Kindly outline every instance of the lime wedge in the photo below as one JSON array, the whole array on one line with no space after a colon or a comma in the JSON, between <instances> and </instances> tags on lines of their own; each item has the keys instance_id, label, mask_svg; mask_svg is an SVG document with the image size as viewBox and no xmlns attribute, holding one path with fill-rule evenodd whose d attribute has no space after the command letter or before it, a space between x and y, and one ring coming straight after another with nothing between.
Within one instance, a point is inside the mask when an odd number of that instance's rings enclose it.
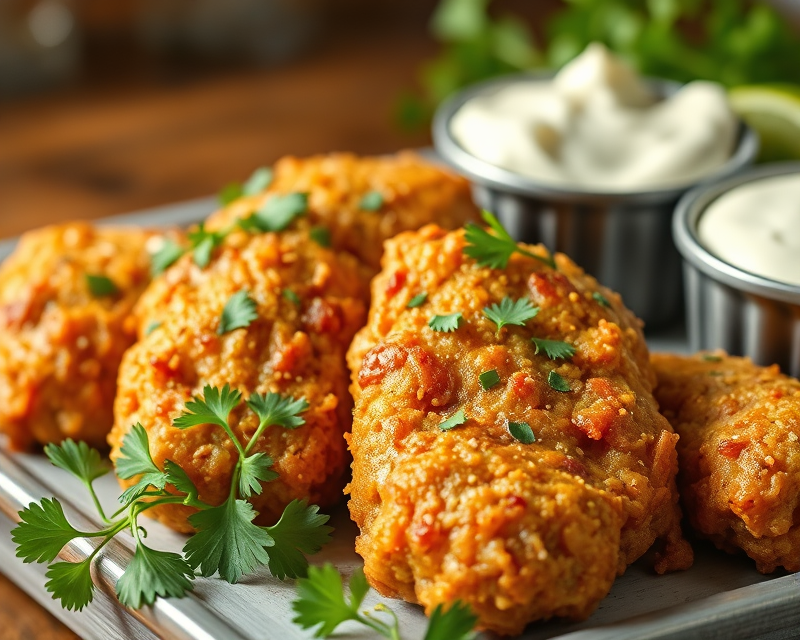
<instances>
[{"instance_id":1,"label":"lime wedge","mask_svg":"<svg viewBox=\"0 0 800 640\"><path fill-rule=\"evenodd\" d=\"M750 126L757 131L761 139L760 162L800 159L800 86L790 85L754 85L734 88L728 93L733 110Z\"/></svg>"}]
</instances>

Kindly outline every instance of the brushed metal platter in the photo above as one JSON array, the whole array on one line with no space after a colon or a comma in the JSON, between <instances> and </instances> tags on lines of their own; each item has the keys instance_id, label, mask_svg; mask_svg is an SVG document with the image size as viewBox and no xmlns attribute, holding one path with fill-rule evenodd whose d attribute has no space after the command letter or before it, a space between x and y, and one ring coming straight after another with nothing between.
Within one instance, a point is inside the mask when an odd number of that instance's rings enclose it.
<instances>
[{"instance_id":1,"label":"brushed metal platter","mask_svg":"<svg viewBox=\"0 0 800 640\"><path fill-rule=\"evenodd\" d=\"M97 526L91 500L80 483L61 470L52 467L42 455L9 453L0 439L0 571L81 636L90 640L262 640L269 639L294 640L314 637L292 623L291 603L295 596L293 583L277 581L264 570L233 586L218 579L197 578L195 591L184 599L159 599L154 605L135 612L120 606L114 595L114 586L133 553L133 541L124 535L117 536L99 556L94 569L100 586L93 601L82 613L66 612L45 590L45 565L24 564L15 556L10 534L20 509L46 496L58 496L69 519L77 526ZM754 563L744 556L729 556L702 542L695 543L696 561L691 570L657 577L643 560L631 566L590 618L580 623L555 621L530 625L521 638L525 640L666 640L763 638L769 640L800 638L800 574L764 576L755 571ZM151 226L185 225L202 219L214 210L217 202L211 197L138 213L104 219L103 223ZM331 514L335 540L311 560L316 564L332 561L346 577L362 563L352 549L356 530L342 504ZM405 640L422 639L427 622L420 608L394 600L390 604L398 614ZM157 549L179 551L187 538L144 518L149 543ZM686 351L686 341L681 331L647 337L652 350ZM109 507L115 504L120 489L111 474L95 482L102 502ZM69 544L62 552L63 560L76 561L91 553L93 542L81 540ZM370 638L372 633L348 622L335 635L343 639ZM0 243L0 260L13 249L15 239ZM371 591L364 606L373 606L379 598ZM483 640L495 638L494 634L480 634Z\"/></svg>"}]
</instances>

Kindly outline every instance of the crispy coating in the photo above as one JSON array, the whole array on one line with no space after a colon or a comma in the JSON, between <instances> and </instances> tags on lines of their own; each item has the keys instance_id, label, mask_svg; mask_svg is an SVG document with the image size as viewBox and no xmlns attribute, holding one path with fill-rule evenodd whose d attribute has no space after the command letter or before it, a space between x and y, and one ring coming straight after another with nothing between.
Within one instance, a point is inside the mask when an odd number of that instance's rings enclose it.
<instances>
[{"instance_id":1,"label":"crispy coating","mask_svg":"<svg viewBox=\"0 0 800 640\"><path fill-rule=\"evenodd\" d=\"M780 373L777 366L759 367L746 358L731 357L720 352L687 357L654 353L651 359L659 380L655 393L663 413L679 434L679 486L686 514L693 528L720 548L733 553L742 548L755 562L759 571L769 573L780 567L793 571L800 571L800 524L797 519L800 493L800 382Z\"/></svg>"},{"instance_id":2,"label":"crispy coating","mask_svg":"<svg viewBox=\"0 0 800 640\"><path fill-rule=\"evenodd\" d=\"M306 423L295 430L269 427L252 450L270 455L280 476L251 499L262 523L274 523L290 500L306 498L324 507L340 496L342 475L347 463L343 433L350 426L351 412L344 353L356 330L363 325L367 300L366 276L353 256L337 254L312 242L305 230L252 235L239 231L230 235L205 269L199 268L187 254L150 286L138 304L143 326L154 321L162 323L127 352L120 369L114 428L109 438L112 461L119 457L122 439L134 423L141 423L148 433L152 458L161 467L167 458L179 464L198 487L201 500L220 504L228 495L233 468L238 458L235 448L220 427L206 424L181 431L171 425L193 395L201 394L205 384L220 387L227 384L244 394L274 392L305 398L311 406L303 415ZM258 318L248 327L217 335L222 309L233 294L244 289L257 304ZM192 511L176 504L151 510L158 519L177 530L192 531L186 519ZM259 424L255 415L242 406L232 414L231 427L246 446ZM300 299L298 304L283 292L288 288Z\"/></svg>"},{"instance_id":3,"label":"crispy coating","mask_svg":"<svg viewBox=\"0 0 800 640\"><path fill-rule=\"evenodd\" d=\"M309 193L309 210L306 217L314 225L323 225L330 229L333 249L350 251L375 272L379 270L384 241L403 231L414 230L433 222L447 229L457 228L469 221L477 219L477 209L472 202L468 181L437 165L432 164L413 152L402 152L393 156L361 157L347 153L321 155L308 158L285 157L274 164L274 179L268 191L263 194L239 200L210 218L208 226L213 229L221 228L238 218L248 216L271 196L295 192ZM372 191L381 194L382 204L378 211L366 211L361 208L362 197Z\"/></svg>"},{"instance_id":4,"label":"crispy coating","mask_svg":"<svg viewBox=\"0 0 800 640\"><path fill-rule=\"evenodd\" d=\"M658 411L651 393L654 380L639 322L614 295L560 254L557 272L535 260L515 255L505 270L482 269L463 255L464 235L430 226L387 242L382 273L373 280L371 316L348 353L356 405L350 446L354 458L349 511L362 532L356 542L369 582L382 593L422 604L429 614L437 604L462 599L479 615L479 626L504 634L518 634L528 622L553 616L587 617L609 590L616 574L643 554L659 536L666 540L657 564L660 571L690 565L692 551L681 537L674 477L676 471L675 434ZM525 327L507 326L499 330L481 311L506 297L529 299L540 311ZM534 352L533 337L570 342L577 349L572 359L555 361ZM433 331L427 324L432 315L463 314L459 329L449 333ZM527 422L537 439L526 445L511 436L509 422ZM556 392L546 381L553 370L569 383L570 392ZM462 409L467 422L443 433L439 425ZM478 375L494 368L501 382L484 391ZM408 309L407 302L424 290L429 296L421 307ZM606 308L592 294L599 291L611 304Z\"/></svg>"},{"instance_id":5,"label":"crispy coating","mask_svg":"<svg viewBox=\"0 0 800 640\"><path fill-rule=\"evenodd\" d=\"M135 321L130 316L133 306L149 280L149 258L146 245L152 233L136 228L103 228L80 222L43 228L23 235L15 251L0 268L0 430L8 435L13 448L23 450L37 443L56 443L68 438L87 441L94 446L102 446L113 422L112 410L116 387L116 375L123 353L135 339ZM111 279L118 290L117 295L93 296L86 275L104 276Z\"/></svg>"}]
</instances>

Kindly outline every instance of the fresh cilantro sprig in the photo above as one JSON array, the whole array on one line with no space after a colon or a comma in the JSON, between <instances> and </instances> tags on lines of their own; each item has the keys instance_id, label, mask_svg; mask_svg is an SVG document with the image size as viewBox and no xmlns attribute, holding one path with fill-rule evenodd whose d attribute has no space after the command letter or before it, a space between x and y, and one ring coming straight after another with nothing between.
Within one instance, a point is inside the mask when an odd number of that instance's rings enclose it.
<instances>
[{"instance_id":1,"label":"fresh cilantro sprig","mask_svg":"<svg viewBox=\"0 0 800 640\"><path fill-rule=\"evenodd\" d=\"M119 289L112 279L102 275L90 274L86 274L85 279L90 292L92 296L97 298L114 296L119 293Z\"/></svg>"},{"instance_id":2,"label":"fresh cilantro sprig","mask_svg":"<svg viewBox=\"0 0 800 640\"><path fill-rule=\"evenodd\" d=\"M202 424L219 425L231 439L238 453L227 499L216 506L202 501L191 478L177 463L166 459L162 470L151 457L147 431L139 424L133 426L122 442L116 471L122 479L135 479L135 483L120 495L121 509L107 518L93 489L92 482L109 471L96 450L70 440L44 449L52 463L78 477L90 492L105 526L97 531L79 531L68 520L58 499L48 497L23 509L12 537L24 562L48 563L46 589L68 609L80 610L92 602L94 591L90 565L101 549L119 533L128 529L135 542L135 554L115 587L121 603L134 609L153 603L156 597L181 597L192 589L196 571L205 577L217 574L232 583L264 564L280 579L305 576L308 564L304 554L314 554L329 540L331 528L325 525L329 517L318 513L318 507L296 500L288 505L276 525L265 527L254 524L257 513L245 499L262 491L262 484L278 477L265 453L251 451L265 430L274 425L293 430L306 422L300 415L309 408L307 401L272 393L251 395L246 404L258 416L259 426L246 444L240 441L229 423L231 412L241 405L242 394L226 385L222 389L206 386L201 395L186 403L186 410L173 424L184 430ZM198 532L188 540L181 554L152 549L144 543L146 532L137 519L144 511L165 504L182 504L198 510L188 520ZM67 543L79 538L100 539L92 553L81 562L53 562Z\"/></svg>"},{"instance_id":3,"label":"fresh cilantro sprig","mask_svg":"<svg viewBox=\"0 0 800 640\"><path fill-rule=\"evenodd\" d=\"M333 565L327 563L321 567L309 567L308 577L298 581L297 590L298 596L291 605L297 616L292 620L303 629L315 629L314 638L327 638L345 621L354 621L367 627L379 635L390 640L401 640L398 616L385 604L380 603L371 610L361 608L370 587L361 568L355 571L349 581L350 598L345 596L342 578ZM475 636L473 629L477 619L468 605L456 600L448 609L441 604L436 606L430 618L424 640L472 640Z\"/></svg>"},{"instance_id":4,"label":"fresh cilantro sprig","mask_svg":"<svg viewBox=\"0 0 800 640\"><path fill-rule=\"evenodd\" d=\"M274 176L272 168L267 167L260 167L254 171L245 183L241 184L236 182L230 183L223 188L218 195L220 203L225 206L243 196L255 195L265 190L271 185Z\"/></svg>"},{"instance_id":5,"label":"fresh cilantro sprig","mask_svg":"<svg viewBox=\"0 0 800 640\"><path fill-rule=\"evenodd\" d=\"M467 242L463 250L464 254L476 260L479 266L487 266L493 269L504 269L514 252L537 260L556 270L556 263L551 255L545 256L538 255L523 248L512 238L493 214L488 211L484 210L481 217L495 234L473 223L468 223L466 227L465 238Z\"/></svg>"},{"instance_id":6,"label":"fresh cilantro sprig","mask_svg":"<svg viewBox=\"0 0 800 640\"><path fill-rule=\"evenodd\" d=\"M445 315L435 315L430 318L428 324L432 331L449 333L458 329L463 320L463 315L459 312Z\"/></svg>"},{"instance_id":7,"label":"fresh cilantro sprig","mask_svg":"<svg viewBox=\"0 0 800 640\"><path fill-rule=\"evenodd\" d=\"M515 301L508 297L504 297L499 304L494 304L483 309L483 315L496 324L498 336L504 326L509 325L524 326L527 321L535 317L539 312L539 308L532 305L531 301L523 298Z\"/></svg>"},{"instance_id":8,"label":"fresh cilantro sprig","mask_svg":"<svg viewBox=\"0 0 800 640\"><path fill-rule=\"evenodd\" d=\"M293 192L283 195L274 195L267 199L259 209L248 217L239 220L237 225L246 230L252 232L275 232L284 230L297 218L306 214L308 210L308 193Z\"/></svg>"},{"instance_id":9,"label":"fresh cilantro sprig","mask_svg":"<svg viewBox=\"0 0 800 640\"><path fill-rule=\"evenodd\" d=\"M169 238L165 238L160 247L151 257L151 274L154 278L162 273L179 259L185 252L184 248Z\"/></svg>"},{"instance_id":10,"label":"fresh cilantro sprig","mask_svg":"<svg viewBox=\"0 0 800 640\"><path fill-rule=\"evenodd\" d=\"M531 339L535 346L535 354L542 352L551 360L566 359L572 358L576 352L576 348L572 345L563 341L543 339L535 337Z\"/></svg>"}]
</instances>

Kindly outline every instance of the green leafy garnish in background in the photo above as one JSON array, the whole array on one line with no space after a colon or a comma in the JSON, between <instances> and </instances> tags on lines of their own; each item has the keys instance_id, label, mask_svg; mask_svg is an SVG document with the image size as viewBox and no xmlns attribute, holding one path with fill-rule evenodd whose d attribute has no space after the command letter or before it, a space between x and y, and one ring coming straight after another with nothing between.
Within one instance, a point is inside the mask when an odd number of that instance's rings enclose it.
<instances>
[{"instance_id":1,"label":"green leafy garnish in background","mask_svg":"<svg viewBox=\"0 0 800 640\"><path fill-rule=\"evenodd\" d=\"M119 290L115 283L109 278L103 275L89 274L85 275L86 282L92 296L97 298L114 296L118 294Z\"/></svg>"},{"instance_id":2,"label":"green leafy garnish in background","mask_svg":"<svg viewBox=\"0 0 800 640\"><path fill-rule=\"evenodd\" d=\"M298 596L291 605L297 616L292 620L305 630L315 628L314 638L327 638L345 621L355 621L367 627L380 636L392 640L401 640L399 621L395 613L381 602L371 610L359 610L369 590L369 586L361 568L354 571L349 582L350 598L345 595L341 576L333 565L327 563L320 567L309 567L307 578L299 580L297 588ZM477 618L466 604L456 601L447 609L442 605L437 605L430 618L424 640L471 640L474 636L473 630ZM374 613L386 614L381 617Z\"/></svg>"},{"instance_id":3,"label":"green leafy garnish in background","mask_svg":"<svg viewBox=\"0 0 800 640\"><path fill-rule=\"evenodd\" d=\"M255 195L267 189L271 184L273 180L273 170L268 167L260 167L254 171L244 184L234 182L227 185L222 189L218 195L219 202L224 206L243 196Z\"/></svg>"},{"instance_id":4,"label":"green leafy garnish in background","mask_svg":"<svg viewBox=\"0 0 800 640\"><path fill-rule=\"evenodd\" d=\"M11 533L22 561L48 563L46 589L69 610L81 610L93 600L92 561L103 547L120 532L128 530L135 540L135 554L115 587L121 604L134 608L152 604L157 596L180 597L192 589L196 570L205 577L217 574L232 583L265 564L278 579L305 577L308 564L304 554L314 554L329 540L331 528L325 525L329 517L318 513L318 507L296 500L288 504L276 525L263 527L255 524L256 511L244 498L261 492L263 484L276 478L271 459L261 452L252 453L252 448L267 428L278 426L292 430L305 423L300 414L308 409L307 401L272 393L251 395L246 404L259 417L259 425L247 445L241 443L229 424L229 414L241 404L241 394L225 385L222 389L206 386L202 394L187 403L186 410L173 424L182 430L206 423L220 426L239 452L227 499L220 505L210 505L199 498L196 486L182 468L168 459L161 470L151 457L147 432L140 424L134 425L124 438L116 471L121 478L138 480L120 496L121 509L107 517L91 484L109 471L96 450L71 440L44 448L50 462L76 476L87 487L105 525L97 531L81 531L71 526L57 498L45 498L19 511L20 522ZM152 549L143 543L146 534L137 517L146 510L164 504L182 504L198 510L188 520L198 532L188 540L181 554ZM80 562L54 562L64 546L76 538L97 538L101 541L87 558Z\"/></svg>"}]
</instances>

